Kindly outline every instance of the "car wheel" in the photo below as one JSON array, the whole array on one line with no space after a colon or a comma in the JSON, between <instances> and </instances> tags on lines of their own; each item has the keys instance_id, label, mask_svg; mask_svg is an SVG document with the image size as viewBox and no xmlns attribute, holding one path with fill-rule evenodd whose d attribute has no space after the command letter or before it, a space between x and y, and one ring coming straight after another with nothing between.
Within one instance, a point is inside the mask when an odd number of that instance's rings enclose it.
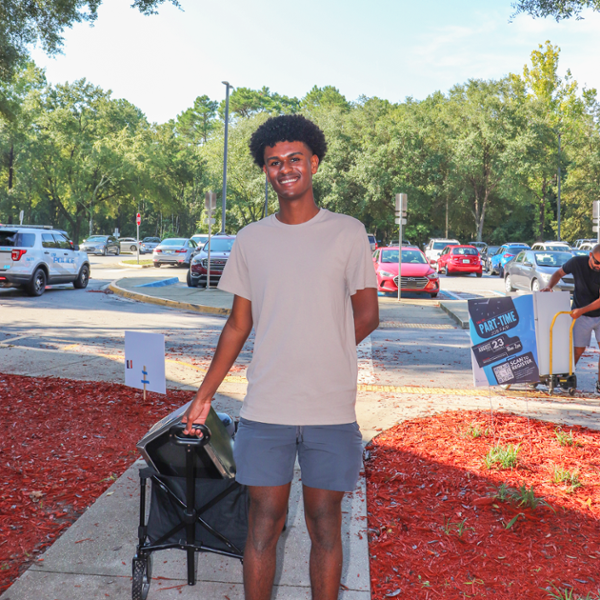
<instances>
[{"instance_id":1,"label":"car wheel","mask_svg":"<svg viewBox=\"0 0 600 600\"><path fill-rule=\"evenodd\" d=\"M515 291L515 289L512 284L512 280L510 274L507 274L505 278L505 291L508 293Z\"/></svg>"},{"instance_id":2,"label":"car wheel","mask_svg":"<svg viewBox=\"0 0 600 600\"><path fill-rule=\"evenodd\" d=\"M157 262L155 262L154 265L155 268L160 268L161 264Z\"/></svg>"},{"instance_id":3,"label":"car wheel","mask_svg":"<svg viewBox=\"0 0 600 600\"><path fill-rule=\"evenodd\" d=\"M117 247L115 254L117 256L121 255L120 254L120 247Z\"/></svg>"},{"instance_id":4,"label":"car wheel","mask_svg":"<svg viewBox=\"0 0 600 600\"><path fill-rule=\"evenodd\" d=\"M104 247L103 247L101 255L104 256L106 256L107 252L107 250L106 246Z\"/></svg>"},{"instance_id":5,"label":"car wheel","mask_svg":"<svg viewBox=\"0 0 600 600\"><path fill-rule=\"evenodd\" d=\"M87 287L89 280L89 269L88 265L83 265L78 275L77 279L73 282L74 288L79 289L84 289Z\"/></svg>"},{"instance_id":6,"label":"car wheel","mask_svg":"<svg viewBox=\"0 0 600 600\"><path fill-rule=\"evenodd\" d=\"M35 297L40 296L44 293L46 285L47 279L44 269L38 268L34 273L32 278L26 289L29 295Z\"/></svg>"},{"instance_id":7,"label":"car wheel","mask_svg":"<svg viewBox=\"0 0 600 600\"><path fill-rule=\"evenodd\" d=\"M502 278L504 277L504 268L501 266L499 266L498 271L498 276Z\"/></svg>"},{"instance_id":8,"label":"car wheel","mask_svg":"<svg viewBox=\"0 0 600 600\"><path fill-rule=\"evenodd\" d=\"M438 295L437 291L436 293L431 293L430 296L432 298L436 298Z\"/></svg>"},{"instance_id":9,"label":"car wheel","mask_svg":"<svg viewBox=\"0 0 600 600\"><path fill-rule=\"evenodd\" d=\"M137 250L136 246L132 246L134 245L130 246L130 251L132 252L136 252Z\"/></svg>"},{"instance_id":10,"label":"car wheel","mask_svg":"<svg viewBox=\"0 0 600 600\"><path fill-rule=\"evenodd\" d=\"M198 287L198 285L191 276L191 271L188 270L186 281L187 281L187 286L190 287Z\"/></svg>"},{"instance_id":11,"label":"car wheel","mask_svg":"<svg viewBox=\"0 0 600 600\"><path fill-rule=\"evenodd\" d=\"M539 280L535 279L532 281L531 288L533 292L538 292L540 291L540 287Z\"/></svg>"},{"instance_id":12,"label":"car wheel","mask_svg":"<svg viewBox=\"0 0 600 600\"><path fill-rule=\"evenodd\" d=\"M476 275L479 279L480 278L483 276L483 272L477 272Z\"/></svg>"},{"instance_id":13,"label":"car wheel","mask_svg":"<svg viewBox=\"0 0 600 600\"><path fill-rule=\"evenodd\" d=\"M448 277L449 277L453 275L454 274L449 268L447 264L444 271L445 273Z\"/></svg>"}]
</instances>

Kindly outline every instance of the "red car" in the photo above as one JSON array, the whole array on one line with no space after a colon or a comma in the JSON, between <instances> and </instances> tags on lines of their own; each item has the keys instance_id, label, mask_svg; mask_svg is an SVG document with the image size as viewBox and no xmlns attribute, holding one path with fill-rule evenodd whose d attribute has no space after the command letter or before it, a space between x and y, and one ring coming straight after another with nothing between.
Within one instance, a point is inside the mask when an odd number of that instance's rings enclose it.
<instances>
[{"instance_id":1,"label":"red car","mask_svg":"<svg viewBox=\"0 0 600 600\"><path fill-rule=\"evenodd\" d=\"M439 274L443 272L448 276L459 273L475 273L477 277L482 277L483 271L479 253L476 247L468 245L456 245L452 246L447 246L442 252L437 262L437 270Z\"/></svg>"},{"instance_id":2,"label":"red car","mask_svg":"<svg viewBox=\"0 0 600 600\"><path fill-rule=\"evenodd\" d=\"M423 252L416 247L410 246L402 246L401 291L429 294L432 298L436 297L439 291L439 278L437 274L430 266ZM398 286L398 262L399 247L384 247L376 250L373 256L373 260L378 282L378 291L385 292L397 292Z\"/></svg>"}]
</instances>

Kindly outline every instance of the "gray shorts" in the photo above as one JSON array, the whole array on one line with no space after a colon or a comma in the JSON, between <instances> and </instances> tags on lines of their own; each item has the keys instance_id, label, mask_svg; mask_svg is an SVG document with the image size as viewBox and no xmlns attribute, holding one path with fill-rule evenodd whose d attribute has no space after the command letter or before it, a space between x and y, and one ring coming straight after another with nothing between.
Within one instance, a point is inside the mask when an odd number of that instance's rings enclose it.
<instances>
[{"instance_id":1,"label":"gray shorts","mask_svg":"<svg viewBox=\"0 0 600 600\"><path fill-rule=\"evenodd\" d=\"M327 490L349 492L355 489L362 464L362 436L357 422L340 425L306 426L291 426L262 423L241 418L234 442L234 457L236 464L236 480L242 484L252 486L279 486L292 482L296 453L301 469L302 482L305 486Z\"/></svg>"},{"instance_id":2,"label":"gray shorts","mask_svg":"<svg viewBox=\"0 0 600 600\"><path fill-rule=\"evenodd\" d=\"M576 320L573 329L573 337L574 347L584 348L590 346L592 330L598 343L600 346L600 317L590 317L583 315Z\"/></svg>"}]
</instances>

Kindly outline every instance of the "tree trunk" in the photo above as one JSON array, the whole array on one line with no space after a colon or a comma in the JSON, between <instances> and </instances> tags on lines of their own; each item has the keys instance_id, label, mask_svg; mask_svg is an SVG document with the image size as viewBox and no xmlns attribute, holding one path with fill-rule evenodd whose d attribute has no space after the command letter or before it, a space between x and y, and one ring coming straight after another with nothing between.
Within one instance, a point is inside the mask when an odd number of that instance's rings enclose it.
<instances>
[{"instance_id":1,"label":"tree trunk","mask_svg":"<svg viewBox=\"0 0 600 600\"><path fill-rule=\"evenodd\" d=\"M14 166L14 147L12 143L11 145L9 154L8 171L8 191L12 190L13 186Z\"/></svg>"}]
</instances>

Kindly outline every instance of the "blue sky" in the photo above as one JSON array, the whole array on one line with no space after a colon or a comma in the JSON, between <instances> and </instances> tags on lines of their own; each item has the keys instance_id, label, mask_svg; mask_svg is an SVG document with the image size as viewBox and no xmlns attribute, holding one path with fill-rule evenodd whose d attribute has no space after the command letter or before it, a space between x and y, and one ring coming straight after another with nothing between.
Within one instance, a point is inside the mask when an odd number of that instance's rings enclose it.
<instances>
[{"instance_id":1,"label":"blue sky","mask_svg":"<svg viewBox=\"0 0 600 600\"><path fill-rule=\"evenodd\" d=\"M37 49L32 54L38 65L45 67L50 82L57 83L84 78L136 104L151 121L165 122L190 106L196 96L204 94L220 101L224 96L223 79L234 85L256 89L265 85L278 93L301 97L314 85L334 85L351 101L362 95L377 96L397 103L409 96L420 100L438 89L443 91L470 78L499 78L510 72L521 72L533 49L548 40L561 48L560 72L570 68L580 86L600 88L600 13L585 12L585 19L557 23L551 19L537 20L521 15L510 24L511 0L423 0L419 2L402 0L303 0L299 2L252 0L180 0L183 12L169 5L161 7L158 15L145 17L129 7L129 0L104 0L95 27L82 23L66 31L64 54L50 59Z\"/></svg>"}]
</instances>

